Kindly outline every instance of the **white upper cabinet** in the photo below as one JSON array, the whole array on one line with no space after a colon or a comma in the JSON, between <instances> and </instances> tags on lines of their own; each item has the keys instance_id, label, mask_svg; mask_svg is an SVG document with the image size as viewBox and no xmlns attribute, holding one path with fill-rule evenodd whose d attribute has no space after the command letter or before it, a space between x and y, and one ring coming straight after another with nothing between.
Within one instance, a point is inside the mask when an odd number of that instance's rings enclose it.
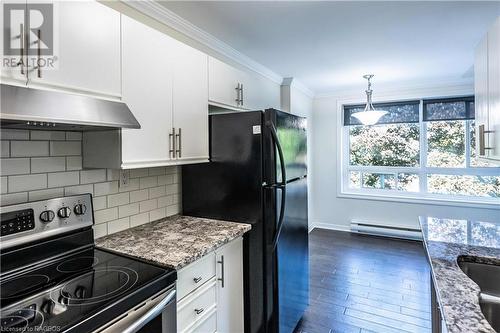
<instances>
[{"instance_id":1,"label":"white upper cabinet","mask_svg":"<svg viewBox=\"0 0 500 333\"><path fill-rule=\"evenodd\" d=\"M26 21L17 14L17 18L19 21L19 25L11 23L11 24L15 30L10 30L11 35L10 37L10 41L4 41L6 34L0 32L0 47L2 56L6 55L2 60L1 73L2 82L15 82L25 84L27 80L26 57L25 51L26 49L26 33L25 35ZM27 4L26 0L18 1L20 0L9 1L8 3L22 8L27 9ZM4 46L7 46L12 49L15 53L11 55L7 55ZM3 2L0 6L0 16L3 21L4 15L4 6ZM12 20L16 19L16 15L12 14L11 18ZM21 58L25 62L21 64ZM7 64L3 62L8 61ZM20 50L17 52L14 50Z\"/></svg>"},{"instance_id":2,"label":"white upper cabinet","mask_svg":"<svg viewBox=\"0 0 500 333\"><path fill-rule=\"evenodd\" d=\"M476 130L478 138L477 151L478 156L489 160L500 161L500 17L481 41L476 50L474 71L475 73L475 101L476 123Z\"/></svg>"},{"instance_id":3,"label":"white upper cabinet","mask_svg":"<svg viewBox=\"0 0 500 333\"><path fill-rule=\"evenodd\" d=\"M120 13L95 1L43 1L43 5L49 3L53 5L54 23L53 43L55 57L41 55L41 64L45 63L45 59L54 66L41 66L38 70L38 48L44 49L43 30L37 30L37 26L24 27L26 43L23 53L26 60L27 69L21 76L21 69L2 69L2 78L35 87L40 86L119 98L121 96L120 35ZM26 7L34 9L42 1L28 1ZM36 24L36 20L32 19L30 25ZM29 50L29 55L26 59L27 50ZM42 36L38 38L39 31Z\"/></svg>"},{"instance_id":4,"label":"white upper cabinet","mask_svg":"<svg viewBox=\"0 0 500 333\"><path fill-rule=\"evenodd\" d=\"M248 72L237 69L213 57L209 57L208 67L209 73L209 102L215 105L224 106L238 109L249 110L256 110L270 108L279 108L280 104L280 84L274 82L256 73Z\"/></svg>"},{"instance_id":5,"label":"white upper cabinet","mask_svg":"<svg viewBox=\"0 0 500 333\"><path fill-rule=\"evenodd\" d=\"M176 45L172 52L174 66L173 71L173 123L176 130L176 161L184 163L192 163L208 161L209 157L208 124L208 59L207 55L191 47L176 41Z\"/></svg>"},{"instance_id":6,"label":"white upper cabinet","mask_svg":"<svg viewBox=\"0 0 500 333\"><path fill-rule=\"evenodd\" d=\"M174 46L173 39L160 32L153 29L126 16L122 16L122 50L123 54L122 77L123 100L128 106L141 125L141 129L122 129L122 165L127 167L155 165L166 165L173 157L173 137L171 136L173 127L172 116L173 107L172 103L173 93L173 70L171 52Z\"/></svg>"}]
</instances>

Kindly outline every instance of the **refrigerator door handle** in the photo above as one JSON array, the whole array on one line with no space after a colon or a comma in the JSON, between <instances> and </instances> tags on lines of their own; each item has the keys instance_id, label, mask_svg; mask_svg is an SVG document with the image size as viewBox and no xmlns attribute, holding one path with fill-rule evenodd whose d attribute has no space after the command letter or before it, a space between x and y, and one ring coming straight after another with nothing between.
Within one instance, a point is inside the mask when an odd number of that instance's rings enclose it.
<instances>
[{"instance_id":1,"label":"refrigerator door handle","mask_svg":"<svg viewBox=\"0 0 500 333\"><path fill-rule=\"evenodd\" d=\"M284 157L281 145L278 138L276 129L274 125L271 121L267 121L266 124L270 131L272 140L277 149L280 162L281 176L281 182L275 184L270 186L281 190L281 204L276 231L272 244L274 249L276 248L283 224L285 210L286 198L286 170L284 161Z\"/></svg>"}]
</instances>

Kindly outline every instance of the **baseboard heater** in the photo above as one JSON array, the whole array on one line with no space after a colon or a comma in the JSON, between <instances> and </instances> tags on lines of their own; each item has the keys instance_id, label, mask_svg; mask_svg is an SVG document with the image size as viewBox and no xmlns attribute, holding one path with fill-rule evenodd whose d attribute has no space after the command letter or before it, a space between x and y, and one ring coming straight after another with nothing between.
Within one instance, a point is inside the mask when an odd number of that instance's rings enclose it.
<instances>
[{"instance_id":1,"label":"baseboard heater","mask_svg":"<svg viewBox=\"0 0 500 333\"><path fill-rule=\"evenodd\" d=\"M350 226L351 232L356 233L372 235L395 238L415 240L422 240L422 234L420 229L409 228L405 227L400 227L368 221L352 220Z\"/></svg>"}]
</instances>

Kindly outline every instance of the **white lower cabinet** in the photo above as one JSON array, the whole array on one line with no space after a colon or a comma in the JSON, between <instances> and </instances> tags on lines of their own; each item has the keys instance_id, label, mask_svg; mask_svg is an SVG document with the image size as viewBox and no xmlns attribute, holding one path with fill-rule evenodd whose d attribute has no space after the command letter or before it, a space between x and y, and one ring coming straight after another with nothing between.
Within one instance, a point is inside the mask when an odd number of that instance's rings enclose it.
<instances>
[{"instance_id":1,"label":"white lower cabinet","mask_svg":"<svg viewBox=\"0 0 500 333\"><path fill-rule=\"evenodd\" d=\"M243 257L242 238L240 237L185 267L178 272L177 291L177 331L181 333L208 333L217 332L238 333L244 331L243 292Z\"/></svg>"}]
</instances>

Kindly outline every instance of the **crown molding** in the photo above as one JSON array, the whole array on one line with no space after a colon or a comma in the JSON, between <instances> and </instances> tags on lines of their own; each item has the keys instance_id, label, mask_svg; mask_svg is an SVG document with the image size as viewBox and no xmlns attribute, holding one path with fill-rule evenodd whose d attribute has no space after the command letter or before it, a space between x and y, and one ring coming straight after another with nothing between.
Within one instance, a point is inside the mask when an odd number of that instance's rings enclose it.
<instances>
[{"instance_id":1,"label":"crown molding","mask_svg":"<svg viewBox=\"0 0 500 333\"><path fill-rule=\"evenodd\" d=\"M163 6L152 0L131 1L127 0L122 0L126 5L160 22L181 33L221 55L228 58L245 67L281 85L284 78L263 65L253 60L212 35L194 25Z\"/></svg>"},{"instance_id":2,"label":"crown molding","mask_svg":"<svg viewBox=\"0 0 500 333\"><path fill-rule=\"evenodd\" d=\"M298 90L311 99L315 97L315 96L314 92L305 86L301 81L296 78L292 77L285 77L287 78L283 78L282 86L289 86Z\"/></svg>"}]
</instances>

